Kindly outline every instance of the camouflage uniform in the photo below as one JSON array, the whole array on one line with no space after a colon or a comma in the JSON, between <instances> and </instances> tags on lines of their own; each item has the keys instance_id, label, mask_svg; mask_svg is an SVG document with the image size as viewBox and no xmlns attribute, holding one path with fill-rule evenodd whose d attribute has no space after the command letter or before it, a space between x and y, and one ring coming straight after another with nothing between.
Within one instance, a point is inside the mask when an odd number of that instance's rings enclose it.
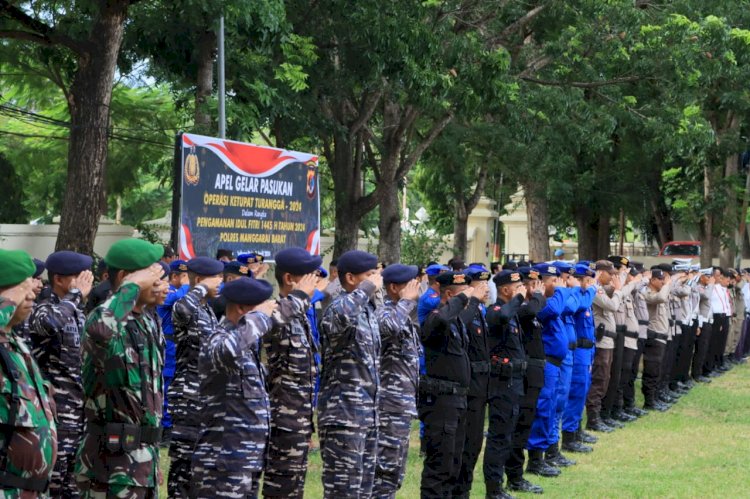
<instances>
[{"instance_id":1,"label":"camouflage uniform","mask_svg":"<svg viewBox=\"0 0 750 499\"><path fill-rule=\"evenodd\" d=\"M200 377L200 392L205 402L201 410L202 429L193 457L192 493L198 498L227 497L237 498L256 497L261 473L263 469L266 446L269 430L269 405L258 347L260 338L271 329L271 320L264 314L250 312L242 317L236 326L225 318L201 350L199 363Z\"/></svg>"},{"instance_id":2,"label":"camouflage uniform","mask_svg":"<svg viewBox=\"0 0 750 499\"><path fill-rule=\"evenodd\" d=\"M75 456L81 439L83 428L83 388L81 382L81 364L80 337L84 327L85 317L80 309L82 298L81 292L67 293L62 299L53 293L49 299L39 304L30 317L32 351L39 364L46 379L52 383L55 388L55 401L58 411L58 458L53 474L49 492L58 497L78 497L75 483L74 466Z\"/></svg>"},{"instance_id":3,"label":"camouflage uniform","mask_svg":"<svg viewBox=\"0 0 750 499\"><path fill-rule=\"evenodd\" d=\"M396 302L386 297L384 305L376 310L382 344L380 363L381 368L380 373L382 390L379 405L378 454L373 491L373 496L380 498L393 498L402 484L405 473L411 420L417 417L416 404L420 349L418 328L412 323L411 314L416 310L416 301L402 299Z\"/></svg>"},{"instance_id":4,"label":"camouflage uniform","mask_svg":"<svg viewBox=\"0 0 750 499\"><path fill-rule=\"evenodd\" d=\"M324 497L345 498L369 497L372 492L375 468L377 440L377 418L379 379L380 336L374 308L370 301L376 287L366 280L353 292L340 294L324 312L321 324L321 340L322 368L319 401L318 421L323 469Z\"/></svg>"},{"instance_id":5,"label":"camouflage uniform","mask_svg":"<svg viewBox=\"0 0 750 499\"><path fill-rule=\"evenodd\" d=\"M159 443L161 436L162 401L163 336L157 321L148 313L138 314L133 310L140 292L138 285L126 282L107 300L93 311L86 323L82 341L83 360L82 373L86 427L76 461L77 481L84 498L127 498L158 497L158 485L162 479L159 464ZM140 433L140 443L137 443L136 433Z\"/></svg>"},{"instance_id":6,"label":"camouflage uniform","mask_svg":"<svg viewBox=\"0 0 750 499\"><path fill-rule=\"evenodd\" d=\"M47 497L46 491L57 455L57 435L54 400L48 393L55 393L50 386L45 386L41 372L25 343L9 332L0 331L0 389L3 393L0 399L0 419L4 424L0 434L0 490L4 498L22 498ZM6 327L16 309L12 301L0 298L0 329ZM15 387L11 379L16 378Z\"/></svg>"},{"instance_id":7,"label":"camouflage uniform","mask_svg":"<svg viewBox=\"0 0 750 499\"><path fill-rule=\"evenodd\" d=\"M203 344L216 329L218 322L210 306L202 302L207 294L206 286L196 285L185 296L174 304L172 315L174 341L176 345L176 365L174 378L170 386L168 396L170 402L173 427L169 454L171 461L168 482L168 494L170 498L190 497L191 463L194 448L200 432L200 422L199 417L203 403L199 395L198 357Z\"/></svg>"},{"instance_id":8,"label":"camouflage uniform","mask_svg":"<svg viewBox=\"0 0 750 499\"><path fill-rule=\"evenodd\" d=\"M264 339L263 343L267 354L269 395L271 411L269 448L264 476L263 495L267 497L303 498L308 453L313 427L313 402L317 367L314 356L317 350L306 314L311 300L303 291L293 291L289 296L278 300L279 307L273 315L273 330Z\"/></svg>"}]
</instances>

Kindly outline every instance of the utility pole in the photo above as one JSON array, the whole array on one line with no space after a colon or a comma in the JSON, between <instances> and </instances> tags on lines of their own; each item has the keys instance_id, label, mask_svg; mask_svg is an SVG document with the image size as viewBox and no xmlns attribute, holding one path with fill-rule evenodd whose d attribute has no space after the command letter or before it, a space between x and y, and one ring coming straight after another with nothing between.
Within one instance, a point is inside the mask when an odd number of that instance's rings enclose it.
<instances>
[{"instance_id":1,"label":"utility pole","mask_svg":"<svg viewBox=\"0 0 750 499\"><path fill-rule=\"evenodd\" d=\"M224 40L224 18L222 14L219 20L218 45L218 102L219 106L218 111L219 135L222 139L226 138L226 125L225 102L225 63Z\"/></svg>"}]
</instances>

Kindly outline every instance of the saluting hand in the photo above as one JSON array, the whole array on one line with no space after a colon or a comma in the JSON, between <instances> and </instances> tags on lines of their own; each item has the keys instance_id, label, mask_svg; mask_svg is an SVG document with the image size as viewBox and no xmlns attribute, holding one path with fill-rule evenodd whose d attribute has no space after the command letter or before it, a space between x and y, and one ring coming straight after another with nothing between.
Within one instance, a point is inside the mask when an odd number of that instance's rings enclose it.
<instances>
[{"instance_id":1,"label":"saluting hand","mask_svg":"<svg viewBox=\"0 0 750 499\"><path fill-rule=\"evenodd\" d=\"M419 285L419 281L416 279L412 279L414 280L409 281L404 288L403 287L399 293L400 299L404 299L408 300L415 301L419 299L419 292L420 290Z\"/></svg>"},{"instance_id":2,"label":"saluting hand","mask_svg":"<svg viewBox=\"0 0 750 499\"><path fill-rule=\"evenodd\" d=\"M207 290L207 294L212 297L217 295L219 287L223 281L222 276L213 276L205 279L200 282L200 285L204 286Z\"/></svg>"},{"instance_id":3,"label":"saluting hand","mask_svg":"<svg viewBox=\"0 0 750 499\"><path fill-rule=\"evenodd\" d=\"M267 300L255 307L255 311L262 313L269 317L272 316L273 312L277 309L278 303L274 300Z\"/></svg>"},{"instance_id":4,"label":"saluting hand","mask_svg":"<svg viewBox=\"0 0 750 499\"><path fill-rule=\"evenodd\" d=\"M297 282L293 286L293 290L298 290L303 292L311 298L317 286L318 277L315 273L311 273L305 275Z\"/></svg>"},{"instance_id":5,"label":"saluting hand","mask_svg":"<svg viewBox=\"0 0 750 499\"><path fill-rule=\"evenodd\" d=\"M162 273L162 268L157 262L148 267L135 271L127 275L123 280L123 284L130 282L137 284L142 292L150 291L155 286L157 281L160 281L159 277Z\"/></svg>"},{"instance_id":6,"label":"saluting hand","mask_svg":"<svg viewBox=\"0 0 750 499\"><path fill-rule=\"evenodd\" d=\"M73 279L71 281L69 289L75 288L79 289L81 293L83 298L86 299L90 293L92 288L94 279L93 274L90 270L85 270L79 274Z\"/></svg>"},{"instance_id":7,"label":"saluting hand","mask_svg":"<svg viewBox=\"0 0 750 499\"><path fill-rule=\"evenodd\" d=\"M382 276L379 271L378 272L371 274L373 275L368 276L366 280L374 284L376 288L376 290L378 290L382 288L383 282Z\"/></svg>"}]
</instances>

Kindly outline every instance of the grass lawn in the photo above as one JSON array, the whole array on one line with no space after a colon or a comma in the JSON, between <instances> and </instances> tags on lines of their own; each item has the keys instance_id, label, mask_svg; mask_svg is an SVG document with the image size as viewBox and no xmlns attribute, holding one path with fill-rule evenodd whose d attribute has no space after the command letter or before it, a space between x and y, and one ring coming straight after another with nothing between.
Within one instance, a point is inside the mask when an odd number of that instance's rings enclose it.
<instances>
[{"instance_id":1,"label":"grass lawn","mask_svg":"<svg viewBox=\"0 0 750 499\"><path fill-rule=\"evenodd\" d=\"M609 435L601 435L593 453L586 455L568 455L579 461L578 465L564 470L560 477L551 480L529 475L530 480L544 487L544 497L578 498L583 497L716 497L729 498L750 496L746 483L750 457L750 367L744 364L710 384L696 387L667 413L653 413ZM418 455L419 443L416 423L412 435L406 479L398 497L406 499L418 498L422 465ZM315 451L311 456L307 479L306 498L322 498L320 454ZM481 458L476 470L472 497L484 498ZM169 465L163 452L164 470ZM160 496L166 498L166 490L162 490Z\"/></svg>"}]
</instances>

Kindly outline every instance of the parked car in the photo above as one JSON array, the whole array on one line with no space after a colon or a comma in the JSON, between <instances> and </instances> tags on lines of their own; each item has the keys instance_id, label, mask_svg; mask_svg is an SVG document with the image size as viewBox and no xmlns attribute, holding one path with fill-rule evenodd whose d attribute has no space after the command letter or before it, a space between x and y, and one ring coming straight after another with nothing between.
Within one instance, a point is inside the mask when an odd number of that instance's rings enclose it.
<instances>
[{"instance_id":1,"label":"parked car","mask_svg":"<svg viewBox=\"0 0 750 499\"><path fill-rule=\"evenodd\" d=\"M701 252L701 241L672 241L663 245L658 256L663 257L661 256L676 258L695 258L700 256Z\"/></svg>"}]
</instances>

